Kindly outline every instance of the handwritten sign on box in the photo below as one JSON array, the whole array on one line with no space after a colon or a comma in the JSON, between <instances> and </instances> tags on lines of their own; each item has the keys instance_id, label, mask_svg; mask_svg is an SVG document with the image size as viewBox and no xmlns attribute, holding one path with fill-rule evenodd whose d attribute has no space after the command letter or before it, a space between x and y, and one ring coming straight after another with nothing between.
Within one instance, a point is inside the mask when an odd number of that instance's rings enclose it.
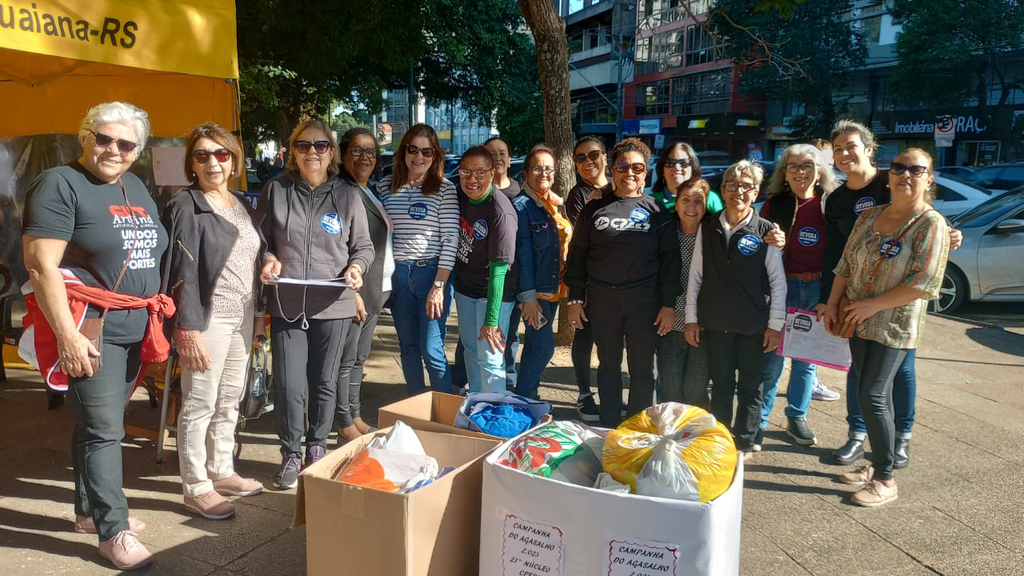
<instances>
[{"instance_id":1,"label":"handwritten sign on box","mask_svg":"<svg viewBox=\"0 0 1024 576\"><path fill-rule=\"evenodd\" d=\"M501 559L503 575L542 576L562 576L564 551L563 532L558 527L538 522L529 521L508 513L505 518L502 540L502 550Z\"/></svg>"}]
</instances>

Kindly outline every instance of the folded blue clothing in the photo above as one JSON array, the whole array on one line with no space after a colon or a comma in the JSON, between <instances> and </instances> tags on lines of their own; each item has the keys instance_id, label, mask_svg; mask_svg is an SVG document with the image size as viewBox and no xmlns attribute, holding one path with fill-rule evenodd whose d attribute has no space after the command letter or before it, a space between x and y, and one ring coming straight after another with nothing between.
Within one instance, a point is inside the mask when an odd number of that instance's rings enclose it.
<instances>
[{"instance_id":1,"label":"folded blue clothing","mask_svg":"<svg viewBox=\"0 0 1024 576\"><path fill-rule=\"evenodd\" d=\"M535 423L533 415L529 409L521 405L480 403L474 406L474 413L469 417L484 433L505 438L510 438L518 435L532 427Z\"/></svg>"}]
</instances>

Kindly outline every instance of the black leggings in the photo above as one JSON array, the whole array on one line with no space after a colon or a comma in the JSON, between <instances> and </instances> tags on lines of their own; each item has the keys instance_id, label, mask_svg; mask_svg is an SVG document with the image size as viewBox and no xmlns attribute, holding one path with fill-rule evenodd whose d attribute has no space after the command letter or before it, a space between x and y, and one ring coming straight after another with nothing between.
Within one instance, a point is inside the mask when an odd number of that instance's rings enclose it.
<instances>
[{"instance_id":1,"label":"black leggings","mask_svg":"<svg viewBox=\"0 0 1024 576\"><path fill-rule=\"evenodd\" d=\"M889 480L893 478L895 431L892 394L894 378L907 354L907 350L888 347L876 342L855 337L850 340L851 353L859 378L858 401L865 423L870 444L874 469L873 478L877 480Z\"/></svg>"},{"instance_id":2,"label":"black leggings","mask_svg":"<svg viewBox=\"0 0 1024 576\"><path fill-rule=\"evenodd\" d=\"M589 321L583 323L583 328L575 331L571 349L571 355L576 382L580 397L592 394L590 381L592 352L594 347L594 338L592 325Z\"/></svg>"}]
</instances>

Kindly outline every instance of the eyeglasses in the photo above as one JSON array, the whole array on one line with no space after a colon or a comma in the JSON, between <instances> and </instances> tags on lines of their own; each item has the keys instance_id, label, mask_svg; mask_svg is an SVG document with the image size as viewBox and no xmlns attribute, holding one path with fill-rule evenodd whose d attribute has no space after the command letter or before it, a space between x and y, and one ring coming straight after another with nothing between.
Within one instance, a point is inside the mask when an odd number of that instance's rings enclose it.
<instances>
[{"instance_id":1,"label":"eyeglasses","mask_svg":"<svg viewBox=\"0 0 1024 576\"><path fill-rule=\"evenodd\" d=\"M731 181L726 183L722 186L724 190L730 192L739 192L746 195L754 192L758 189L754 184L746 182L741 182Z\"/></svg>"},{"instance_id":2,"label":"eyeglasses","mask_svg":"<svg viewBox=\"0 0 1024 576\"><path fill-rule=\"evenodd\" d=\"M634 174L641 174L647 171L647 165L643 163L635 163L619 162L614 165L615 171L622 173L632 172Z\"/></svg>"},{"instance_id":3,"label":"eyeglasses","mask_svg":"<svg viewBox=\"0 0 1024 576\"><path fill-rule=\"evenodd\" d=\"M907 165L897 162L893 162L890 167L890 171L893 175L900 176L909 171L911 176L914 178L920 178L929 173L929 169L925 166L917 165Z\"/></svg>"},{"instance_id":4,"label":"eyeglasses","mask_svg":"<svg viewBox=\"0 0 1024 576\"><path fill-rule=\"evenodd\" d=\"M311 142L302 140L295 143L295 148L302 154L309 154L311 147L315 150L317 154L325 154L330 147L330 141L321 141Z\"/></svg>"},{"instance_id":5,"label":"eyeglasses","mask_svg":"<svg viewBox=\"0 0 1024 576\"><path fill-rule=\"evenodd\" d=\"M89 131L94 137L96 144L100 147L107 148L112 142L116 142L117 148L120 153L125 155L129 154L138 146L137 143L128 140L116 139L108 135L89 130Z\"/></svg>"},{"instance_id":6,"label":"eyeglasses","mask_svg":"<svg viewBox=\"0 0 1024 576\"><path fill-rule=\"evenodd\" d=\"M377 155L376 150L369 148L364 148L356 146L352 146L348 148L348 150L352 156L357 158L364 156L370 159L374 159Z\"/></svg>"},{"instance_id":7,"label":"eyeglasses","mask_svg":"<svg viewBox=\"0 0 1024 576\"><path fill-rule=\"evenodd\" d=\"M209 160L211 156L215 158L217 162L225 162L231 159L231 154L226 148L221 148L213 151L209 151L202 149L197 149L192 151L192 155L193 161L200 165L206 164Z\"/></svg>"},{"instance_id":8,"label":"eyeglasses","mask_svg":"<svg viewBox=\"0 0 1024 576\"><path fill-rule=\"evenodd\" d=\"M488 174L494 170L493 168L489 169L481 169L475 170L463 169L459 169L458 173L461 178L465 179L472 175L476 181L480 181L484 179Z\"/></svg>"},{"instance_id":9,"label":"eyeglasses","mask_svg":"<svg viewBox=\"0 0 1024 576\"><path fill-rule=\"evenodd\" d=\"M813 172L816 167L814 163L808 163L796 164L790 163L786 165L786 169L787 173L792 174L796 174L799 172L808 173Z\"/></svg>"},{"instance_id":10,"label":"eyeglasses","mask_svg":"<svg viewBox=\"0 0 1024 576\"><path fill-rule=\"evenodd\" d=\"M431 158L435 151L431 148L420 148L413 145L406 145L406 155L413 155L420 154L424 158Z\"/></svg>"},{"instance_id":11,"label":"eyeglasses","mask_svg":"<svg viewBox=\"0 0 1024 576\"><path fill-rule=\"evenodd\" d=\"M600 150L592 150L591 152L585 153L576 154L574 158L577 163L581 163L588 160L595 161L602 156L604 152Z\"/></svg>"},{"instance_id":12,"label":"eyeglasses","mask_svg":"<svg viewBox=\"0 0 1024 576\"><path fill-rule=\"evenodd\" d=\"M527 169L530 173L536 176L540 176L542 175L549 176L555 173L557 169L550 167L537 166L533 166Z\"/></svg>"},{"instance_id":13,"label":"eyeglasses","mask_svg":"<svg viewBox=\"0 0 1024 576\"><path fill-rule=\"evenodd\" d=\"M678 166L685 168L689 167L693 165L692 159L688 158L684 158L682 159L666 159L664 166L667 168L672 169Z\"/></svg>"}]
</instances>

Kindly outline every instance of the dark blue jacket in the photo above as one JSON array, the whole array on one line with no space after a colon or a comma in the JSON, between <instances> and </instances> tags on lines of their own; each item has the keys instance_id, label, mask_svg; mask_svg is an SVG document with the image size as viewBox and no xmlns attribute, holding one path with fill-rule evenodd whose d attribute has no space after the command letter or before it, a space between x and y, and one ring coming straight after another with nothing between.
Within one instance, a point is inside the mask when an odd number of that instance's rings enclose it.
<instances>
[{"instance_id":1,"label":"dark blue jacket","mask_svg":"<svg viewBox=\"0 0 1024 576\"><path fill-rule=\"evenodd\" d=\"M551 293L558 292L561 264L560 240L556 223L544 207L524 190L513 199L513 205L518 215L518 227L516 245L516 264L518 268L518 285L519 293L517 299L521 302L536 300L538 292Z\"/></svg>"}]
</instances>

